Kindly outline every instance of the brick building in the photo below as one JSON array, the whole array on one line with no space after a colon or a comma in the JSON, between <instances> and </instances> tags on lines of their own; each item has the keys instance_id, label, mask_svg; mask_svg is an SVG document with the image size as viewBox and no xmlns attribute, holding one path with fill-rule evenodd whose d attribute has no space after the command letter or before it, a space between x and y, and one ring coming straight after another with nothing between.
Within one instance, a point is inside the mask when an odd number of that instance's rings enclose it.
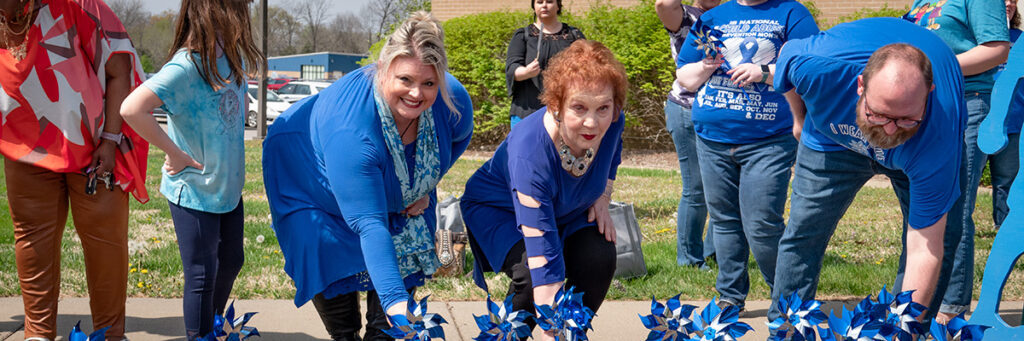
<instances>
[{"instance_id":1,"label":"brick building","mask_svg":"<svg viewBox=\"0 0 1024 341\"><path fill-rule=\"evenodd\" d=\"M443 20L468 14L502 10L525 10L529 8L529 2L525 0L432 0L432 10L434 15ZM913 0L812 0L818 9L822 11L821 21L831 23L843 16L849 15L862 8L880 8L887 4L891 8L903 8L911 4ZM616 6L631 6L637 4L640 0L563 0L563 4L567 10L574 11L584 10L597 1L605 1Z\"/></svg>"}]
</instances>

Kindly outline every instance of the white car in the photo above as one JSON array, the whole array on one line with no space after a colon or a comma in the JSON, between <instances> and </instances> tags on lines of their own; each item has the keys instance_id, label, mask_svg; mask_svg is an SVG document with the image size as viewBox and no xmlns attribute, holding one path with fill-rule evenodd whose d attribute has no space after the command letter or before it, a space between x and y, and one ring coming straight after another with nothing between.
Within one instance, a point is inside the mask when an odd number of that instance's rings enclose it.
<instances>
[{"instance_id":1,"label":"white car","mask_svg":"<svg viewBox=\"0 0 1024 341\"><path fill-rule=\"evenodd\" d=\"M278 116L289 108L291 104L282 100L274 91L271 90L267 92L267 110L266 115L269 123L275 120ZM257 125L258 117L258 86L249 84L248 88L249 110L246 116L245 126L250 127L254 127Z\"/></svg>"},{"instance_id":2,"label":"white car","mask_svg":"<svg viewBox=\"0 0 1024 341\"><path fill-rule=\"evenodd\" d=\"M293 103L303 98L316 94L332 84L328 82L316 81L292 81L280 88L277 92L281 99L289 103Z\"/></svg>"}]
</instances>

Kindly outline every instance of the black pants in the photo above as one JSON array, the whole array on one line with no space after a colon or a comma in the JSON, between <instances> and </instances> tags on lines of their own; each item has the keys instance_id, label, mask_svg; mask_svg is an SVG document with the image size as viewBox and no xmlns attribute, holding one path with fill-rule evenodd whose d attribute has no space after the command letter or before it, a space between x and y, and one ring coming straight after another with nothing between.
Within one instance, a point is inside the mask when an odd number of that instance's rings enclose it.
<instances>
[{"instance_id":1,"label":"black pants","mask_svg":"<svg viewBox=\"0 0 1024 341\"><path fill-rule=\"evenodd\" d=\"M325 299L322 294L317 294L312 300L332 340L339 341L390 341L395 340L382 331L390 328L386 313L383 309L376 291L367 291L366 330L362 339L358 333L362 326L360 318L359 293L355 292L339 295L330 299ZM409 290L410 295L414 294L415 288Z\"/></svg>"},{"instance_id":2,"label":"black pants","mask_svg":"<svg viewBox=\"0 0 1024 341\"><path fill-rule=\"evenodd\" d=\"M616 262L616 244L606 241L596 227L588 227L578 231L567 237L563 246L563 256L566 272L565 289L574 286L576 292L583 292L582 303L596 313L607 293L615 272ZM508 294L515 295L512 300L514 310L523 310L535 314L532 282L528 265L524 242L520 241L511 248L500 270L511 278ZM532 317L525 320L531 329L537 324Z\"/></svg>"}]
</instances>

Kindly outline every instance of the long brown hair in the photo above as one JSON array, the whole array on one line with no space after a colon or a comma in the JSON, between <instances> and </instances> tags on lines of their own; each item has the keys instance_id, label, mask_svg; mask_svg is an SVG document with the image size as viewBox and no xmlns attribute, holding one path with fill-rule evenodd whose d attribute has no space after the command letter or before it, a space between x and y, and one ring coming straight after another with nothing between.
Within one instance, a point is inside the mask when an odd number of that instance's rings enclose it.
<instances>
[{"instance_id":1,"label":"long brown hair","mask_svg":"<svg viewBox=\"0 0 1024 341\"><path fill-rule=\"evenodd\" d=\"M176 23L175 36L169 52L168 61L179 50L184 48L199 55L199 61L191 60L200 70L200 76L215 89L229 83L243 84L247 74L254 74L258 72L264 55L256 46L251 33L249 9L248 4L252 0L182 0L181 7ZM217 47L221 48L230 69L230 74L226 80L217 70Z\"/></svg>"}]
</instances>

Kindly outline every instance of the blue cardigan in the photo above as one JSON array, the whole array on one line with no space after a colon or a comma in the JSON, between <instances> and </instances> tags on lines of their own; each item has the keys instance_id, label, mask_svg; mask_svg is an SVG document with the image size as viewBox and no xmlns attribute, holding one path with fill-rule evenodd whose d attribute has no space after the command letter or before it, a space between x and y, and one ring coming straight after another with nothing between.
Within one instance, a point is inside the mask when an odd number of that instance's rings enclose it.
<instances>
[{"instance_id":1,"label":"blue cardigan","mask_svg":"<svg viewBox=\"0 0 1024 341\"><path fill-rule=\"evenodd\" d=\"M408 299L398 268L392 238L404 225L404 218L398 213L404 209L400 184L384 139L372 92L375 67L371 65L352 72L319 93L296 103L278 118L270 128L264 144L263 170L265 186L277 238L285 257L285 271L294 280L296 288L295 305L300 306L335 282L367 271L384 308ZM460 114L453 114L439 95L433 107L442 176L465 150L469 143L473 128L471 99L465 89L451 74L446 74L447 87ZM432 192L430 206L424 213L428 226L435 226L436 192Z\"/></svg>"}]
</instances>

